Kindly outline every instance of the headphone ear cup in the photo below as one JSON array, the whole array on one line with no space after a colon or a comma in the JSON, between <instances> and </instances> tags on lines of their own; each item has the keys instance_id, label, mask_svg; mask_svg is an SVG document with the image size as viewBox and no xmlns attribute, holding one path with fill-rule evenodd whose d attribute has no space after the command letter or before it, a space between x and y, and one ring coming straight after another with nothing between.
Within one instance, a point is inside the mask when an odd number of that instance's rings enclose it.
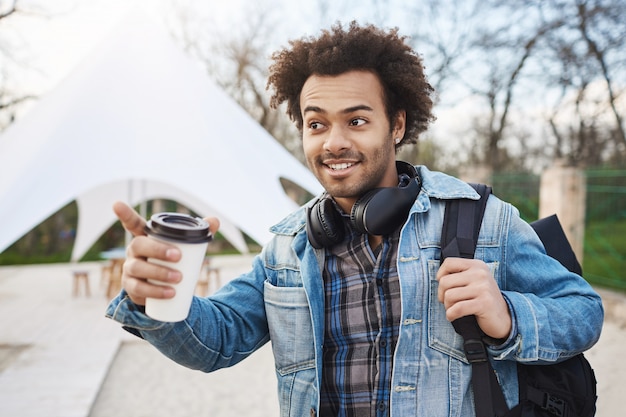
<instances>
[{"instance_id":1,"label":"headphone ear cup","mask_svg":"<svg viewBox=\"0 0 626 417\"><path fill-rule=\"evenodd\" d=\"M385 187L372 189L356 201L351 212L350 220L354 229L363 234L367 233L373 235L388 235L403 224L421 189L421 183L418 173L412 165L402 161L396 161L397 170L400 175L400 184L396 187Z\"/></svg>"},{"instance_id":2,"label":"headphone ear cup","mask_svg":"<svg viewBox=\"0 0 626 417\"><path fill-rule=\"evenodd\" d=\"M350 220L352 225L355 230L362 234L368 233L366 225L366 212L369 202L377 195L380 190L381 189L377 188L369 191L358 199L354 204L352 208L351 213Z\"/></svg>"},{"instance_id":3,"label":"headphone ear cup","mask_svg":"<svg viewBox=\"0 0 626 417\"><path fill-rule=\"evenodd\" d=\"M342 240L344 236L344 227L341 215L335 208L330 198L323 198L307 209L307 217L306 228L309 241L314 248L319 249L332 246Z\"/></svg>"}]
</instances>

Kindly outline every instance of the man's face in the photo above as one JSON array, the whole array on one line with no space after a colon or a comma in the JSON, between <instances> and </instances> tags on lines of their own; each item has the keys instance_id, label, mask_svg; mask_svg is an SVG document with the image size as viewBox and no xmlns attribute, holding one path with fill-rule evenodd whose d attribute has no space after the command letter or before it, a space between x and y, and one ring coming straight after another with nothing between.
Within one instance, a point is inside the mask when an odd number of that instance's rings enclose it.
<instances>
[{"instance_id":1,"label":"man's face","mask_svg":"<svg viewBox=\"0 0 626 417\"><path fill-rule=\"evenodd\" d=\"M303 147L307 162L311 170L327 191L345 211L349 212L354 202L367 191L377 187L390 187L397 186L398 180L395 164L395 147L394 138L403 138L405 126L404 112L398 116L391 130L383 100L383 89L378 77L371 72L361 71L351 71L335 76L323 76L313 75L309 77L303 86L300 99L303 119Z\"/></svg>"}]
</instances>

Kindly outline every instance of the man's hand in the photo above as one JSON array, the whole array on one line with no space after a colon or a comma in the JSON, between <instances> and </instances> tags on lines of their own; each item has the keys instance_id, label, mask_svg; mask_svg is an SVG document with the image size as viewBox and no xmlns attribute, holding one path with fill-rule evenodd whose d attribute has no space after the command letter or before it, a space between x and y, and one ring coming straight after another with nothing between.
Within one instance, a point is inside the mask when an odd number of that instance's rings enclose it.
<instances>
[{"instance_id":1,"label":"man's hand","mask_svg":"<svg viewBox=\"0 0 626 417\"><path fill-rule=\"evenodd\" d=\"M445 306L447 319L451 322L458 318L470 315L475 315L479 326L486 335L494 339L507 339L511 331L512 322L508 306L501 293L499 288L488 267L483 261L473 259L455 258L447 258L438 271L437 278L439 282L438 299Z\"/></svg>"},{"instance_id":2,"label":"man's hand","mask_svg":"<svg viewBox=\"0 0 626 417\"><path fill-rule=\"evenodd\" d=\"M144 305L146 297L163 299L172 298L175 294L174 287L151 284L148 279L169 284L178 283L182 277L180 271L163 266L147 262L147 258L153 258L171 262L176 262L180 260L181 254L177 247L157 240L148 238L145 234L144 229L146 222L134 209L122 202L116 202L113 206L113 210L125 229L134 236L126 251L126 260L123 267L122 286L135 304ZM215 218L205 218L210 226L211 233L215 234L219 227L219 220Z\"/></svg>"}]
</instances>

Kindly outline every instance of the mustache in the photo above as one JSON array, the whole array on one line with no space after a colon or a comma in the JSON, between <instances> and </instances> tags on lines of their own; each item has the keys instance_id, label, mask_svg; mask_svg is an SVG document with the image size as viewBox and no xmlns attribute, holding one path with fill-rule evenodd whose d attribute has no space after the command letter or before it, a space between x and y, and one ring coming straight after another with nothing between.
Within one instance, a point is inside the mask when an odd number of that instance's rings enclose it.
<instances>
[{"instance_id":1,"label":"mustache","mask_svg":"<svg viewBox=\"0 0 626 417\"><path fill-rule=\"evenodd\" d=\"M364 160L363 156L360 152L350 151L344 151L346 152L337 153L327 152L318 156L315 160L317 164L324 164L324 161L331 160L339 160L343 159L350 160L356 160L360 161Z\"/></svg>"}]
</instances>

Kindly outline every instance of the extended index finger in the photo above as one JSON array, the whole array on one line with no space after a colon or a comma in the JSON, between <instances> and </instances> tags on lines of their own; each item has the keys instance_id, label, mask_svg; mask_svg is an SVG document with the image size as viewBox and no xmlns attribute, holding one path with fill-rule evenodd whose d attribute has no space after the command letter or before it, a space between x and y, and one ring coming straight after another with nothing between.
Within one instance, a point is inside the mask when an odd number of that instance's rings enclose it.
<instances>
[{"instance_id":1,"label":"extended index finger","mask_svg":"<svg viewBox=\"0 0 626 417\"><path fill-rule=\"evenodd\" d=\"M122 226L134 236L145 235L144 229L146 222L133 208L122 202L118 201L113 204L113 210L116 215L122 224Z\"/></svg>"},{"instance_id":2,"label":"extended index finger","mask_svg":"<svg viewBox=\"0 0 626 417\"><path fill-rule=\"evenodd\" d=\"M216 217L205 217L204 219L209 225L210 231L213 236L215 236L215 235L219 229L220 225L220 220Z\"/></svg>"}]
</instances>

